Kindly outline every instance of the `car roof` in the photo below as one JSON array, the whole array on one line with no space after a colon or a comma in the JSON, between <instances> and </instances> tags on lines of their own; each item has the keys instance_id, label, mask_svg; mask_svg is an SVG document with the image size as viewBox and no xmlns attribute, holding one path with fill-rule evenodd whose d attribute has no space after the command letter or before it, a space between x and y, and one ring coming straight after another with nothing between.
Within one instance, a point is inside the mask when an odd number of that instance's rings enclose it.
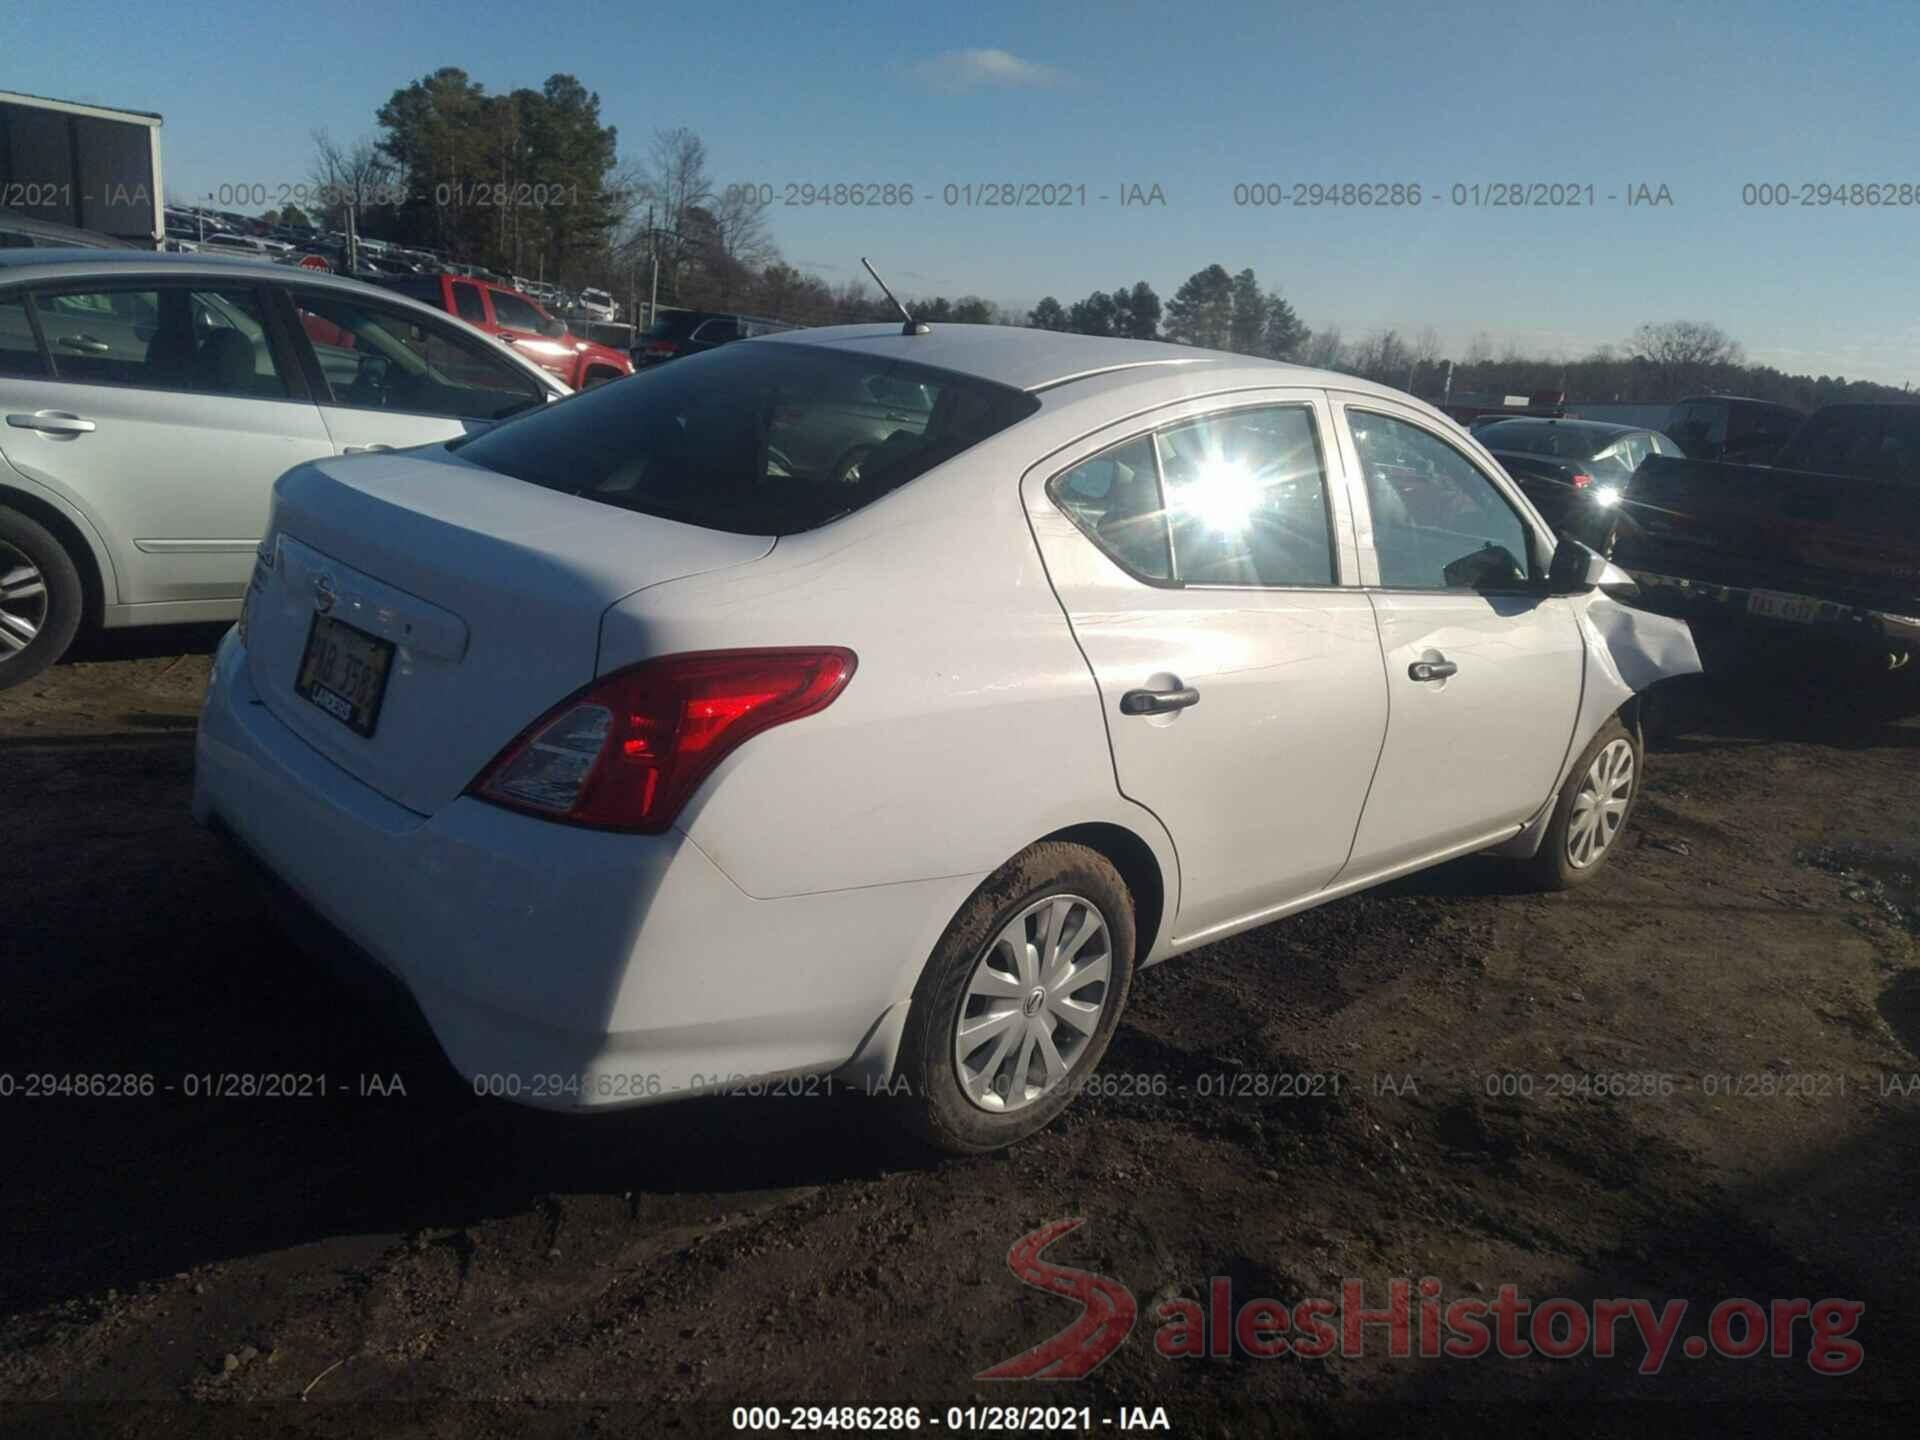
<instances>
[{"instance_id":1,"label":"car roof","mask_svg":"<svg viewBox=\"0 0 1920 1440\"><path fill-rule=\"evenodd\" d=\"M1578 429L1598 433L1651 433L1649 427L1585 419L1577 416L1563 417L1513 416L1504 418L1497 423L1538 426L1556 426L1567 429Z\"/></svg>"},{"instance_id":2,"label":"car roof","mask_svg":"<svg viewBox=\"0 0 1920 1440\"><path fill-rule=\"evenodd\" d=\"M316 269L252 259L195 253L173 254L163 252L32 249L0 250L0 284L118 278L143 272L157 278L260 279L264 271L280 281L362 295L377 294L386 300L437 314L443 313L385 286Z\"/></svg>"},{"instance_id":3,"label":"car roof","mask_svg":"<svg viewBox=\"0 0 1920 1440\"><path fill-rule=\"evenodd\" d=\"M902 362L921 364L1031 392L1114 372L1160 367L1196 370L1211 367L1272 370L1274 384L1329 388L1410 401L1412 397L1354 376L1250 356L1163 342L1089 336L1023 327L945 323L932 324L929 334L907 335L897 323L825 327L787 331L746 342L753 344L795 344L853 350Z\"/></svg>"},{"instance_id":4,"label":"car roof","mask_svg":"<svg viewBox=\"0 0 1920 1440\"><path fill-rule=\"evenodd\" d=\"M1723 403L1754 406L1762 406L1799 412L1799 407L1787 402L1732 395L1716 394L1699 394L1684 397L1675 403L1681 405L1707 403Z\"/></svg>"}]
</instances>

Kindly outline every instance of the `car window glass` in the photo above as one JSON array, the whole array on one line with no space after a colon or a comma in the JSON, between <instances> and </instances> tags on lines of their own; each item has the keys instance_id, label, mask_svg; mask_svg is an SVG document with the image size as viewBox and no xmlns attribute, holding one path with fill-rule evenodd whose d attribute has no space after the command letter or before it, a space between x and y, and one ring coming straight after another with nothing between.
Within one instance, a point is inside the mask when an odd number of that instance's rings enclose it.
<instances>
[{"instance_id":1,"label":"car window glass","mask_svg":"<svg viewBox=\"0 0 1920 1440\"><path fill-rule=\"evenodd\" d=\"M785 534L812 529L873 502L1037 410L1040 401L1018 391L874 356L799 345L717 347L682 364L663 365L460 444L461 457L538 485L627 509L736 533ZM928 387L936 399L930 413L901 420L848 397L868 375L892 372Z\"/></svg>"},{"instance_id":2,"label":"car window glass","mask_svg":"<svg viewBox=\"0 0 1920 1440\"><path fill-rule=\"evenodd\" d=\"M1050 496L1090 538L1124 568L1140 577L1164 581L1172 578L1168 525L1162 504L1153 440L1143 436L1108 450L1055 477L1048 486Z\"/></svg>"},{"instance_id":3,"label":"car window glass","mask_svg":"<svg viewBox=\"0 0 1920 1440\"><path fill-rule=\"evenodd\" d=\"M273 355L256 294L248 289L190 289L184 286L39 293L34 302L59 379L148 387L257 398L284 398L288 392Z\"/></svg>"},{"instance_id":4,"label":"car window glass","mask_svg":"<svg viewBox=\"0 0 1920 1440\"><path fill-rule=\"evenodd\" d=\"M1352 409L1347 416L1369 501L1382 586L1419 589L1513 589L1525 584L1530 573L1528 532L1519 516L1490 479L1454 447L1419 426L1379 413Z\"/></svg>"},{"instance_id":5,"label":"car window glass","mask_svg":"<svg viewBox=\"0 0 1920 1440\"><path fill-rule=\"evenodd\" d=\"M1290 405L1226 412L1163 429L1156 437L1177 579L1184 583L1260 586L1330 585L1335 582L1326 478L1311 408Z\"/></svg>"},{"instance_id":6,"label":"car window glass","mask_svg":"<svg viewBox=\"0 0 1920 1440\"><path fill-rule=\"evenodd\" d=\"M546 321L537 309L529 302L510 292L495 290L491 296L496 323L504 327L535 332L542 332Z\"/></svg>"},{"instance_id":7,"label":"car window glass","mask_svg":"<svg viewBox=\"0 0 1920 1440\"><path fill-rule=\"evenodd\" d=\"M335 405L472 419L498 419L544 401L544 390L477 335L356 297L298 290L291 297Z\"/></svg>"},{"instance_id":8,"label":"car window glass","mask_svg":"<svg viewBox=\"0 0 1920 1440\"><path fill-rule=\"evenodd\" d=\"M32 330L24 299L16 297L0 301L0 375L15 377L43 377L49 373L49 366L39 347Z\"/></svg>"},{"instance_id":9,"label":"car window glass","mask_svg":"<svg viewBox=\"0 0 1920 1440\"><path fill-rule=\"evenodd\" d=\"M719 343L739 338L739 326L737 321L730 319L714 319L703 324L693 335L694 340L706 343Z\"/></svg>"},{"instance_id":10,"label":"car window glass","mask_svg":"<svg viewBox=\"0 0 1920 1440\"><path fill-rule=\"evenodd\" d=\"M895 408L925 412L932 408L932 397L926 386L903 381L891 376L880 375L869 378L865 387L870 397L875 403Z\"/></svg>"},{"instance_id":11,"label":"car window glass","mask_svg":"<svg viewBox=\"0 0 1920 1440\"><path fill-rule=\"evenodd\" d=\"M478 287L470 283L459 282L452 285L457 312L461 319L477 326L484 326L486 322L483 300Z\"/></svg>"}]
</instances>

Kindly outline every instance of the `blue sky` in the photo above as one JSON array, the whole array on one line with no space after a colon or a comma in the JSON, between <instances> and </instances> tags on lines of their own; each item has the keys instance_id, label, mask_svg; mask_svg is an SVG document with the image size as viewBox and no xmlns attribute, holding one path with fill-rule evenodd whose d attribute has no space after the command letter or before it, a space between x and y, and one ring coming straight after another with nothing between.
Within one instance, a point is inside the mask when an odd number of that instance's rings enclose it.
<instances>
[{"instance_id":1,"label":"blue sky","mask_svg":"<svg viewBox=\"0 0 1920 1440\"><path fill-rule=\"evenodd\" d=\"M373 111L393 90L447 63L502 91L569 71L598 94L631 159L658 128L686 125L704 137L717 181L912 183L917 203L894 211L776 208L772 228L786 258L838 282L868 253L907 290L1024 303L1147 279L1164 295L1213 260L1282 288L1311 327L1434 329L1456 351L1477 333L1569 355L1624 338L1641 321L1693 317L1722 325L1757 359L1791 370L1920 383L1920 208L1752 209L1741 204L1746 181L1920 183L1911 65L1920 48L1920 6L1878 3L1529 3L1488 11L1418 2L1308 7L1228 2L1186 11L1167 5L922 4L910 6L738 3L659 7L577 0L555 7L480 0L436 11L358 0L296 6L217 0L172 6L141 27L113 0L8 0L0 25L8 88L161 112L169 190L305 180L315 127L346 141L374 131ZM1418 210L1264 210L1233 204L1239 182L1420 182L1427 200ZM1499 181L1593 184L1598 208L1522 212L1447 206L1449 187ZM1085 184L1087 208L1003 211L945 207L943 186L1002 181ZM1605 198L1641 184L1669 187L1672 206L1629 210ZM1127 209L1097 196L1159 184L1166 206Z\"/></svg>"}]
</instances>

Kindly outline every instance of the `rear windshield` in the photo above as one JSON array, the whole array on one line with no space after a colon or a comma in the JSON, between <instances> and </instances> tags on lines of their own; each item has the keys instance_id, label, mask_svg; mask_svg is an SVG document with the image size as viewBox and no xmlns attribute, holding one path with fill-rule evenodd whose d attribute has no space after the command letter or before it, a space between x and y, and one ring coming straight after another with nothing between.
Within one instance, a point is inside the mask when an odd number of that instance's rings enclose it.
<instances>
[{"instance_id":1,"label":"rear windshield","mask_svg":"<svg viewBox=\"0 0 1920 1440\"><path fill-rule=\"evenodd\" d=\"M646 337L652 339L670 339L684 336L696 325L711 317L703 312L682 312L658 317L645 332Z\"/></svg>"},{"instance_id":2,"label":"rear windshield","mask_svg":"<svg viewBox=\"0 0 1920 1440\"><path fill-rule=\"evenodd\" d=\"M1618 437L1618 432L1606 432L1565 425L1557 422L1541 424L1509 420L1483 427L1476 435L1489 450L1573 459L1589 459L1606 444Z\"/></svg>"},{"instance_id":3,"label":"rear windshield","mask_svg":"<svg viewBox=\"0 0 1920 1440\"><path fill-rule=\"evenodd\" d=\"M809 530L864 506L1038 410L1038 399L1007 387L869 355L790 344L730 345L648 370L455 444L463 458L533 484L648 514L733 533L780 535Z\"/></svg>"}]
</instances>

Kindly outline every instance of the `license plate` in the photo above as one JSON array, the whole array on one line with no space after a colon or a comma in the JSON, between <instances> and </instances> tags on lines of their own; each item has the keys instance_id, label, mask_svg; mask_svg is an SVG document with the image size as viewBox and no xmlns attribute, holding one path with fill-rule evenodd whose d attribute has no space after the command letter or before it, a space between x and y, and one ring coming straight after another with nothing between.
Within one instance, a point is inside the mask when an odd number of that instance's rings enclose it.
<instances>
[{"instance_id":1,"label":"license plate","mask_svg":"<svg viewBox=\"0 0 1920 1440\"><path fill-rule=\"evenodd\" d=\"M373 736L395 648L392 642L368 634L330 617L315 615L296 682L295 692L364 737Z\"/></svg>"},{"instance_id":2,"label":"license plate","mask_svg":"<svg viewBox=\"0 0 1920 1440\"><path fill-rule=\"evenodd\" d=\"M1755 590L1748 593L1747 612L1754 616L1797 623L1810 624L1838 617L1841 607L1831 602L1823 602L1807 597L1777 592Z\"/></svg>"}]
</instances>

